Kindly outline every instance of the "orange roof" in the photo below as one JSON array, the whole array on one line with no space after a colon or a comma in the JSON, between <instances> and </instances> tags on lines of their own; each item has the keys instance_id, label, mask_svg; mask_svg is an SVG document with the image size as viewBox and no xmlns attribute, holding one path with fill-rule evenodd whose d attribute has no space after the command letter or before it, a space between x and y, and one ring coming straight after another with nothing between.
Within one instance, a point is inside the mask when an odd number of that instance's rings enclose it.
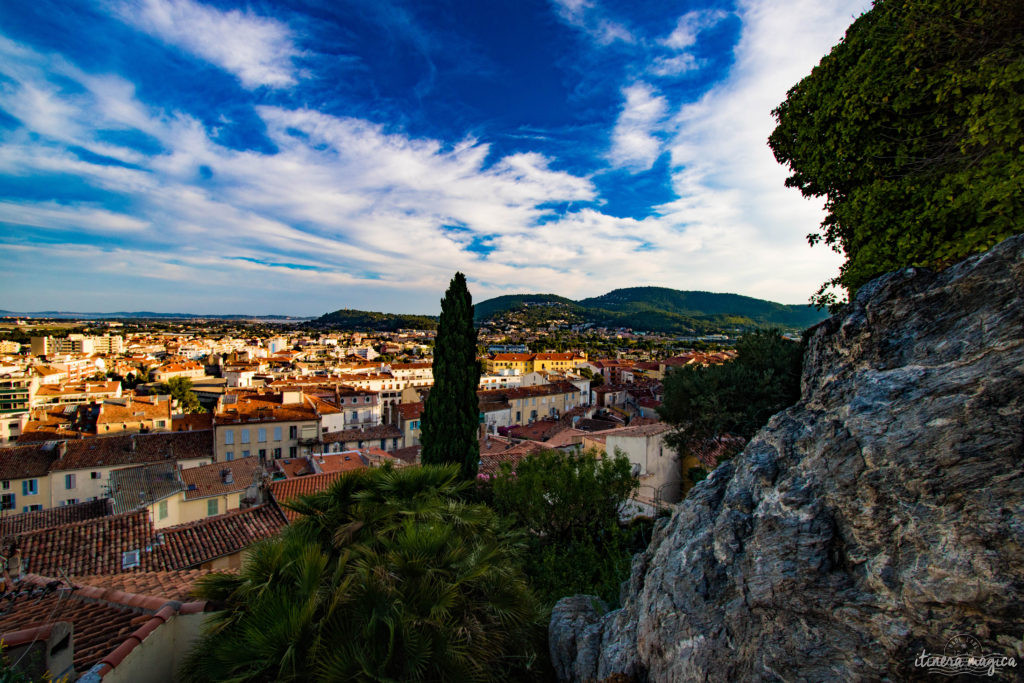
<instances>
[{"instance_id":1,"label":"orange roof","mask_svg":"<svg viewBox=\"0 0 1024 683\"><path fill-rule=\"evenodd\" d=\"M280 504L285 503L300 496L309 495L325 490L342 475L342 471L337 471L292 478L270 482L270 491L276 501ZM283 505L280 505L281 509L288 521L292 522L301 515Z\"/></svg>"},{"instance_id":2,"label":"orange roof","mask_svg":"<svg viewBox=\"0 0 1024 683\"><path fill-rule=\"evenodd\" d=\"M329 454L313 456L314 460L323 473L337 473L351 471L370 466L368 459L357 451L348 451L336 454Z\"/></svg>"},{"instance_id":3,"label":"orange roof","mask_svg":"<svg viewBox=\"0 0 1024 683\"><path fill-rule=\"evenodd\" d=\"M263 470L257 458L250 457L219 463L214 463L181 469L180 476L186 487L185 498L188 500L240 491L260 481L263 476ZM229 476L225 473L230 473L230 482L225 481Z\"/></svg>"}]
</instances>

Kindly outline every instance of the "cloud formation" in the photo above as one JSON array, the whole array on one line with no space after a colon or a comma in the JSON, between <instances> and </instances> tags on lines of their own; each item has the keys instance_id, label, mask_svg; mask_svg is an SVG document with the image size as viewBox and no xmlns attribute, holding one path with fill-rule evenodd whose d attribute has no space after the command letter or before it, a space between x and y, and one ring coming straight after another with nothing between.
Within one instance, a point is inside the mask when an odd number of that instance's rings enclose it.
<instances>
[{"instance_id":1,"label":"cloud formation","mask_svg":"<svg viewBox=\"0 0 1024 683\"><path fill-rule=\"evenodd\" d=\"M281 22L246 11L235 9L224 12L192 0L124 0L113 5L115 12L126 22L145 32L236 75L247 89L261 86L282 87L292 85L296 80L292 59L299 55L289 28Z\"/></svg>"},{"instance_id":2,"label":"cloud formation","mask_svg":"<svg viewBox=\"0 0 1024 683\"><path fill-rule=\"evenodd\" d=\"M769 112L839 37L865 0L834 6L803 0L781 6L768 0L746 0L735 10L741 29L729 75L695 97L671 87L671 79L701 66L694 55L706 30L724 19L720 12L690 12L644 34L606 14L595 0L559 0L560 17L586 31L594 50L632 46L623 81L615 85L621 106L603 125L591 171L569 171L556 154L528 149L503 150L482 135L468 133L455 140L410 132L404 125L327 110L312 96L254 98L246 108L247 144L233 142L238 122L205 120L185 106L158 105L143 98L136 83L111 70L85 68L69 57L0 36L0 108L17 123L1 131L0 177L36 188L34 195L0 199L0 223L18 227L0 234L0 252L9 260L9 296L26 302L22 308L138 309L315 314L342 306L436 313L438 298L455 270L466 271L477 299L509 292L550 291L581 298L617 287L644 285L737 292L791 303L802 302L833 273L839 260L825 249L809 250L803 236L820 222L820 207L782 186L785 175L764 143L773 126ZM296 33L281 20L238 10L223 11L189 0L142 0L117 6L117 15L133 26L236 75L244 86L278 94L298 87ZM642 219L613 215L596 181L602 173L644 174L666 159L673 200L653 207Z\"/></svg>"}]
</instances>

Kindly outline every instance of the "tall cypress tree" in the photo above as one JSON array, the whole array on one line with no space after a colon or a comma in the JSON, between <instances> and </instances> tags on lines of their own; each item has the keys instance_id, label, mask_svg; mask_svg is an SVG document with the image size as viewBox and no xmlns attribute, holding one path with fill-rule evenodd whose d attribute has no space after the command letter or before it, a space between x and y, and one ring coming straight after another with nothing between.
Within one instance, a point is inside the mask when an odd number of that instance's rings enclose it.
<instances>
[{"instance_id":1,"label":"tall cypress tree","mask_svg":"<svg viewBox=\"0 0 1024 683\"><path fill-rule=\"evenodd\" d=\"M477 474L479 459L479 446L477 432L479 425L479 406L477 392L480 374L480 367L476 357L477 335L473 322L473 307L465 276L457 271L444 295L433 357L433 386L426 400L421 425L421 461L426 464L460 463L464 478L474 478Z\"/></svg>"}]
</instances>

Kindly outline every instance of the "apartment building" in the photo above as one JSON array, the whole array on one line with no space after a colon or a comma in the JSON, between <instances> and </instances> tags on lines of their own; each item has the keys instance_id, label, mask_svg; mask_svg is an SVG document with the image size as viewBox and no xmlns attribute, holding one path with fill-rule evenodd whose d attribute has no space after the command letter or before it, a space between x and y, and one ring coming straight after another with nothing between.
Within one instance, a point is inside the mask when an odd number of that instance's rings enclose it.
<instances>
[{"instance_id":1,"label":"apartment building","mask_svg":"<svg viewBox=\"0 0 1024 683\"><path fill-rule=\"evenodd\" d=\"M224 395L213 416L216 462L228 462L237 458L258 457L262 463L274 459L299 457L311 453L322 442L321 433L339 431L344 428L344 417L340 409L317 397L308 395L300 391L285 391L278 393L264 393L258 391Z\"/></svg>"}]
</instances>

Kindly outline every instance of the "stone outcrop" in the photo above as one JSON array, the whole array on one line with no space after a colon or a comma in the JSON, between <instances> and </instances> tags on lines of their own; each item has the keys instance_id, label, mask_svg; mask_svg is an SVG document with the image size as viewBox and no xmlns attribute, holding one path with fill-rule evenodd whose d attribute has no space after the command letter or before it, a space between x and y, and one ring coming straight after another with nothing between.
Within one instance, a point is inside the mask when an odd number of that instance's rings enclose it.
<instances>
[{"instance_id":1,"label":"stone outcrop","mask_svg":"<svg viewBox=\"0 0 1024 683\"><path fill-rule=\"evenodd\" d=\"M1016 657L1015 677L1024 672L1024 266L1024 234L938 273L910 268L884 275L863 287L847 310L814 328L805 359L800 403L774 416L738 457L719 466L657 529L648 549L635 557L620 609L602 615L599 602L578 596L558 602L551 621L551 655L559 676L575 680L903 680L923 676L914 659L924 650L941 654L952 636L969 633L987 651Z\"/></svg>"}]
</instances>

